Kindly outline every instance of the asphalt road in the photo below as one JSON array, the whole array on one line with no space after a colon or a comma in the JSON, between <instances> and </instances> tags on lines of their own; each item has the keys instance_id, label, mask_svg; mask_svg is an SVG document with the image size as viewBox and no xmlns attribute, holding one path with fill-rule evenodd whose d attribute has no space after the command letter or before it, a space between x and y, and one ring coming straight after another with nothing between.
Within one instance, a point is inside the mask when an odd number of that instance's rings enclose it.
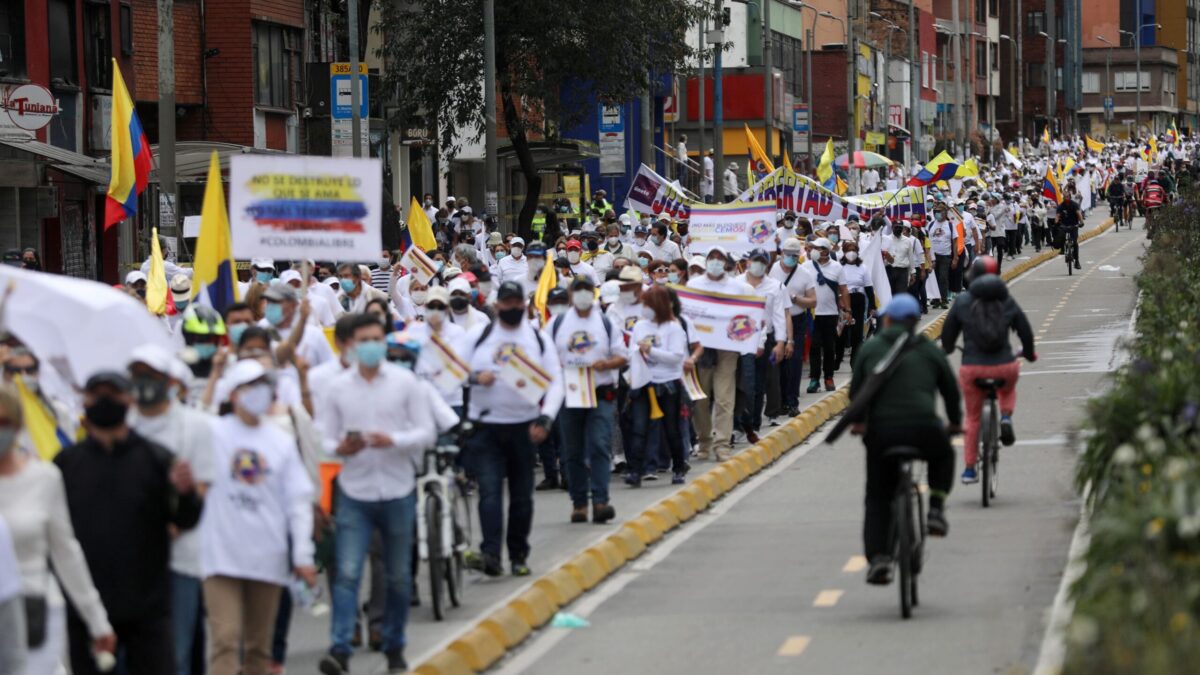
<instances>
[{"instance_id":1,"label":"asphalt road","mask_svg":"<svg viewBox=\"0 0 1200 675\"><path fill-rule=\"evenodd\" d=\"M949 538L931 542L922 581L921 603L910 622L899 619L897 589L866 586L861 548L863 453L859 440L847 437L832 447L810 441L653 547L638 560L568 608L591 623L586 629L542 629L498 666L504 673L839 673L1029 673L1034 669L1079 512L1079 500L1072 487L1073 451L1067 438L1080 422L1084 401L1104 390L1135 306L1134 274L1145 242L1139 224L1137 231L1109 232L1082 246L1083 271L1070 276L1060 258L1041 266L1015 282L1011 289L1028 314L1038 339L1039 362L1023 364L1016 418L1018 443L1002 451L999 496L987 511L980 506L980 487L957 485L948 502ZM1087 224L1098 225L1107 215L1095 212Z\"/></svg>"}]
</instances>

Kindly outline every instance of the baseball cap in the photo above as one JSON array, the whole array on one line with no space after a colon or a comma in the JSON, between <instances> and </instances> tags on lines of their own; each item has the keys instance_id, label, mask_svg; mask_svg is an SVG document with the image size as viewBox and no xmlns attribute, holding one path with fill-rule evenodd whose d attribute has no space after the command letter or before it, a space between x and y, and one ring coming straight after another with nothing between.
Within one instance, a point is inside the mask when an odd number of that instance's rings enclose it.
<instances>
[{"instance_id":1,"label":"baseball cap","mask_svg":"<svg viewBox=\"0 0 1200 675\"><path fill-rule=\"evenodd\" d=\"M783 242L781 247L784 252L799 252L803 250L804 246L803 247L804 242L800 239L796 237L790 237Z\"/></svg>"},{"instance_id":2,"label":"baseball cap","mask_svg":"<svg viewBox=\"0 0 1200 675\"><path fill-rule=\"evenodd\" d=\"M289 301L297 301L299 297L298 290L287 284L278 280L274 280L262 296L270 301L280 302Z\"/></svg>"},{"instance_id":3,"label":"baseball cap","mask_svg":"<svg viewBox=\"0 0 1200 675\"><path fill-rule=\"evenodd\" d=\"M618 278L622 282L641 282L643 279L643 274L640 268L635 266L627 266L622 268Z\"/></svg>"},{"instance_id":4,"label":"baseball cap","mask_svg":"<svg viewBox=\"0 0 1200 675\"><path fill-rule=\"evenodd\" d=\"M166 349L156 344L145 344L134 349L130 354L127 367L131 367L138 363L144 364L153 370L168 376L172 375L172 362L178 360Z\"/></svg>"},{"instance_id":5,"label":"baseball cap","mask_svg":"<svg viewBox=\"0 0 1200 675\"><path fill-rule=\"evenodd\" d=\"M586 290L591 291L596 288L590 278L582 275L575 277L574 278L570 286L572 291L581 290Z\"/></svg>"},{"instance_id":6,"label":"baseball cap","mask_svg":"<svg viewBox=\"0 0 1200 675\"><path fill-rule=\"evenodd\" d=\"M634 228L635 235L644 235L648 234L648 228L642 225L639 225Z\"/></svg>"},{"instance_id":7,"label":"baseball cap","mask_svg":"<svg viewBox=\"0 0 1200 675\"><path fill-rule=\"evenodd\" d=\"M610 304L615 302L619 299L620 291L620 282L616 280L604 281L600 288L600 298L603 303Z\"/></svg>"},{"instance_id":8,"label":"baseball cap","mask_svg":"<svg viewBox=\"0 0 1200 675\"><path fill-rule=\"evenodd\" d=\"M832 250L832 244L830 240L826 238L823 237L815 239L812 243L813 248L819 248L827 250Z\"/></svg>"},{"instance_id":9,"label":"baseball cap","mask_svg":"<svg viewBox=\"0 0 1200 675\"><path fill-rule=\"evenodd\" d=\"M894 296L884 308L880 310L879 315L889 317L895 320L903 321L912 319L920 316L920 307L918 302L912 295L905 293L901 293Z\"/></svg>"},{"instance_id":10,"label":"baseball cap","mask_svg":"<svg viewBox=\"0 0 1200 675\"><path fill-rule=\"evenodd\" d=\"M130 389L130 383L127 377L118 371L104 370L91 375L86 381L84 391L91 391L105 385L110 386L122 392L128 392Z\"/></svg>"},{"instance_id":11,"label":"baseball cap","mask_svg":"<svg viewBox=\"0 0 1200 675\"><path fill-rule=\"evenodd\" d=\"M698 255L693 255L689 260L688 264L689 268L696 267L702 269L706 267L706 260L704 256Z\"/></svg>"},{"instance_id":12,"label":"baseball cap","mask_svg":"<svg viewBox=\"0 0 1200 675\"><path fill-rule=\"evenodd\" d=\"M565 245L566 250L582 250L582 243L578 240L568 240Z\"/></svg>"},{"instance_id":13,"label":"baseball cap","mask_svg":"<svg viewBox=\"0 0 1200 675\"><path fill-rule=\"evenodd\" d=\"M770 258L768 254L764 250L760 248L756 248L749 252L747 258L750 260L759 260L769 262Z\"/></svg>"},{"instance_id":14,"label":"baseball cap","mask_svg":"<svg viewBox=\"0 0 1200 675\"><path fill-rule=\"evenodd\" d=\"M458 292L469 294L471 290L470 282L460 277L457 277L449 282L448 287L448 292L451 294Z\"/></svg>"},{"instance_id":15,"label":"baseball cap","mask_svg":"<svg viewBox=\"0 0 1200 675\"><path fill-rule=\"evenodd\" d=\"M707 253L705 256L706 261L713 256L714 253L721 255L723 259L729 260L729 255L723 247L719 246L713 246Z\"/></svg>"},{"instance_id":16,"label":"baseball cap","mask_svg":"<svg viewBox=\"0 0 1200 675\"><path fill-rule=\"evenodd\" d=\"M426 299L426 303L437 301L448 305L450 297L449 291L447 288L440 286L433 286L428 289Z\"/></svg>"},{"instance_id":17,"label":"baseball cap","mask_svg":"<svg viewBox=\"0 0 1200 675\"><path fill-rule=\"evenodd\" d=\"M503 243L503 239L501 233L497 231L494 231L489 234L487 242L488 247L495 246Z\"/></svg>"},{"instance_id":18,"label":"baseball cap","mask_svg":"<svg viewBox=\"0 0 1200 675\"><path fill-rule=\"evenodd\" d=\"M500 301L518 298L523 300L525 296L524 290L521 285L513 281L506 281L501 284L497 291L497 300Z\"/></svg>"},{"instance_id":19,"label":"baseball cap","mask_svg":"<svg viewBox=\"0 0 1200 675\"><path fill-rule=\"evenodd\" d=\"M534 241L530 243L525 252L528 257L544 257L546 253L546 245L540 241ZM514 238L515 241L518 238Z\"/></svg>"},{"instance_id":20,"label":"baseball cap","mask_svg":"<svg viewBox=\"0 0 1200 675\"><path fill-rule=\"evenodd\" d=\"M569 295L567 289L560 287L554 287L548 292L546 304L566 304L569 300Z\"/></svg>"},{"instance_id":21,"label":"baseball cap","mask_svg":"<svg viewBox=\"0 0 1200 675\"><path fill-rule=\"evenodd\" d=\"M279 277L279 281L286 283L293 281L302 282L302 277L299 271L292 269L284 271Z\"/></svg>"},{"instance_id":22,"label":"baseball cap","mask_svg":"<svg viewBox=\"0 0 1200 675\"><path fill-rule=\"evenodd\" d=\"M146 275L139 271L135 270L127 274L124 281L124 285L129 286L140 281L144 282L148 281Z\"/></svg>"},{"instance_id":23,"label":"baseball cap","mask_svg":"<svg viewBox=\"0 0 1200 675\"><path fill-rule=\"evenodd\" d=\"M510 246L518 246L525 247L525 242L523 238L518 236L514 236L510 241Z\"/></svg>"},{"instance_id":24,"label":"baseball cap","mask_svg":"<svg viewBox=\"0 0 1200 675\"><path fill-rule=\"evenodd\" d=\"M269 269L274 271L275 267L274 259L260 258L253 258L250 264L252 268L261 269Z\"/></svg>"},{"instance_id":25,"label":"baseball cap","mask_svg":"<svg viewBox=\"0 0 1200 675\"><path fill-rule=\"evenodd\" d=\"M238 361L225 377L226 383L232 390L237 388L264 378L267 374L265 369L261 363L256 359L243 359Z\"/></svg>"}]
</instances>

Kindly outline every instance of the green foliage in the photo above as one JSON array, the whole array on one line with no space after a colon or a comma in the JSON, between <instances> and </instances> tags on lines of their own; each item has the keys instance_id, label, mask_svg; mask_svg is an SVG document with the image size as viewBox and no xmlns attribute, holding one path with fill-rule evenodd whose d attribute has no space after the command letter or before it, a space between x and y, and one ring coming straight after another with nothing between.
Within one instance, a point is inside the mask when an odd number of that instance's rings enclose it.
<instances>
[{"instance_id":1,"label":"green foliage","mask_svg":"<svg viewBox=\"0 0 1200 675\"><path fill-rule=\"evenodd\" d=\"M1086 571L1071 589L1076 608L1068 634L1066 673L1163 675L1195 671L1200 661L1200 440L1197 429L1200 400L1200 202L1200 193L1192 192L1181 203L1165 209L1156 222L1155 236L1138 279L1140 306L1129 362L1118 373L1111 391L1090 403L1089 425L1095 432L1077 466L1077 485L1090 487L1091 541L1085 556Z\"/></svg>"}]
</instances>

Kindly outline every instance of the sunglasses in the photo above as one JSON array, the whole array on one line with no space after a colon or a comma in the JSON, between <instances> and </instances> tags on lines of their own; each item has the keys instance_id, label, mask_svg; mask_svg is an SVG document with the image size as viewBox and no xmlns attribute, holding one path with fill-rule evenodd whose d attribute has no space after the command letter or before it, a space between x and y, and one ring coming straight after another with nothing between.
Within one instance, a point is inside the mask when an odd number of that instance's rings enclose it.
<instances>
[{"instance_id":1,"label":"sunglasses","mask_svg":"<svg viewBox=\"0 0 1200 675\"><path fill-rule=\"evenodd\" d=\"M15 366L6 366L4 368L5 373L12 375L33 375L38 373L38 367L36 366L19 367Z\"/></svg>"}]
</instances>

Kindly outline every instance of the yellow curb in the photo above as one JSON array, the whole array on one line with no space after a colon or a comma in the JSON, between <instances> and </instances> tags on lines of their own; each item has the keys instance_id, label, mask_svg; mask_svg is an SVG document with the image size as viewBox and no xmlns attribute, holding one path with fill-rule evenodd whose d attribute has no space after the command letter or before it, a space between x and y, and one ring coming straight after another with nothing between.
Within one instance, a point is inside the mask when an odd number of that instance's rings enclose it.
<instances>
[{"instance_id":1,"label":"yellow curb","mask_svg":"<svg viewBox=\"0 0 1200 675\"><path fill-rule=\"evenodd\" d=\"M773 459L778 456L779 450L781 443L776 435L776 431L773 431L766 436L762 438L758 444L765 452L767 457Z\"/></svg>"},{"instance_id":2,"label":"yellow curb","mask_svg":"<svg viewBox=\"0 0 1200 675\"><path fill-rule=\"evenodd\" d=\"M474 675L475 670L470 667L465 659L460 653L447 649L436 654L427 661L419 666L414 672L418 675Z\"/></svg>"},{"instance_id":3,"label":"yellow curb","mask_svg":"<svg viewBox=\"0 0 1200 675\"><path fill-rule=\"evenodd\" d=\"M586 550L585 552L595 557L601 564L605 571L606 575L610 574L624 564L627 559L623 554L621 548L616 544L610 541L606 540Z\"/></svg>"},{"instance_id":4,"label":"yellow curb","mask_svg":"<svg viewBox=\"0 0 1200 675\"><path fill-rule=\"evenodd\" d=\"M735 485L745 479L749 472L740 458L740 454L730 458L721 465L726 468L733 476Z\"/></svg>"},{"instance_id":5,"label":"yellow curb","mask_svg":"<svg viewBox=\"0 0 1200 675\"><path fill-rule=\"evenodd\" d=\"M730 468L723 464L707 472L708 474L714 476L719 482L722 488L722 493L726 492L733 488L737 484L736 476Z\"/></svg>"},{"instance_id":6,"label":"yellow curb","mask_svg":"<svg viewBox=\"0 0 1200 675\"><path fill-rule=\"evenodd\" d=\"M496 611L480 623L480 627L492 634L494 638L507 648L515 646L524 640L532 631L530 624L523 620L520 614L508 605Z\"/></svg>"},{"instance_id":7,"label":"yellow curb","mask_svg":"<svg viewBox=\"0 0 1200 675\"><path fill-rule=\"evenodd\" d=\"M663 526L663 532L669 531L679 524L680 520L673 511L661 502L652 505L643 512L643 514L658 519Z\"/></svg>"},{"instance_id":8,"label":"yellow curb","mask_svg":"<svg viewBox=\"0 0 1200 675\"><path fill-rule=\"evenodd\" d=\"M661 539L666 530L658 519L650 517L643 513L643 514L626 524L626 526L631 527L636 531L644 543L649 544L657 541Z\"/></svg>"},{"instance_id":9,"label":"yellow curb","mask_svg":"<svg viewBox=\"0 0 1200 675\"><path fill-rule=\"evenodd\" d=\"M612 542L622 549L623 554L628 561L641 555L646 550L646 545L634 530L627 528L622 528L606 539Z\"/></svg>"},{"instance_id":10,"label":"yellow curb","mask_svg":"<svg viewBox=\"0 0 1200 675\"><path fill-rule=\"evenodd\" d=\"M585 591L592 588L605 578L605 571L597 558L585 552L577 555L564 564L562 568L575 577L581 588Z\"/></svg>"},{"instance_id":11,"label":"yellow curb","mask_svg":"<svg viewBox=\"0 0 1200 675\"><path fill-rule=\"evenodd\" d=\"M759 471L770 462L761 453L765 453L765 449L758 446L752 446L740 454L743 462L746 466L751 476Z\"/></svg>"},{"instance_id":12,"label":"yellow curb","mask_svg":"<svg viewBox=\"0 0 1200 675\"><path fill-rule=\"evenodd\" d=\"M681 523L693 518L696 512L690 500L682 494L676 494L667 498L662 502L664 506L671 510Z\"/></svg>"},{"instance_id":13,"label":"yellow curb","mask_svg":"<svg viewBox=\"0 0 1200 675\"><path fill-rule=\"evenodd\" d=\"M721 496L726 491L717 477L706 472L693 481L693 485L697 485L707 496L710 500L714 500Z\"/></svg>"},{"instance_id":14,"label":"yellow curb","mask_svg":"<svg viewBox=\"0 0 1200 675\"><path fill-rule=\"evenodd\" d=\"M533 584L533 588L542 590L554 604L560 607L566 605L582 594L583 589L574 576L566 570L559 568L542 577Z\"/></svg>"},{"instance_id":15,"label":"yellow curb","mask_svg":"<svg viewBox=\"0 0 1200 675\"><path fill-rule=\"evenodd\" d=\"M773 460L770 451L761 443L754 446L745 453L749 459L753 461L756 466L760 469L770 464Z\"/></svg>"},{"instance_id":16,"label":"yellow curb","mask_svg":"<svg viewBox=\"0 0 1200 675\"><path fill-rule=\"evenodd\" d=\"M542 588L536 587L528 589L507 605L517 612L526 623L533 627L541 626L553 616L557 608L549 594Z\"/></svg>"},{"instance_id":17,"label":"yellow curb","mask_svg":"<svg viewBox=\"0 0 1200 675\"><path fill-rule=\"evenodd\" d=\"M469 667L475 671L483 671L501 658L505 651L504 645L489 631L477 625L476 627L449 645L448 649L460 655Z\"/></svg>"},{"instance_id":18,"label":"yellow curb","mask_svg":"<svg viewBox=\"0 0 1200 675\"><path fill-rule=\"evenodd\" d=\"M707 508L711 501L711 499L701 485L697 484L696 482L692 482L684 488L681 492L690 500L695 511L699 512Z\"/></svg>"},{"instance_id":19,"label":"yellow curb","mask_svg":"<svg viewBox=\"0 0 1200 675\"><path fill-rule=\"evenodd\" d=\"M757 472L761 468L748 454L749 448L734 457L732 461L739 469L740 477L739 482L747 478Z\"/></svg>"}]
</instances>

